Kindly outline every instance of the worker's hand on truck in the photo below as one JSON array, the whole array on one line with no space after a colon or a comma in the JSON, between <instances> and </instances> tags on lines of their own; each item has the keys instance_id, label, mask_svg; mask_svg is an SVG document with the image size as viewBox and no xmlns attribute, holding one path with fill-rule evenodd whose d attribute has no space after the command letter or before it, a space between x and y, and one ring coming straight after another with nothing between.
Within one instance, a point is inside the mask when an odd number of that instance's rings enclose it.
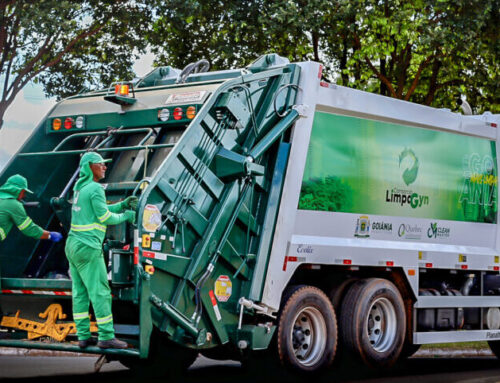
<instances>
[{"instance_id":1,"label":"worker's hand on truck","mask_svg":"<svg viewBox=\"0 0 500 383\"><path fill-rule=\"evenodd\" d=\"M48 239L52 241L53 242L59 242L63 239L63 235L61 233L57 232L50 232L49 235Z\"/></svg>"},{"instance_id":2,"label":"worker's hand on truck","mask_svg":"<svg viewBox=\"0 0 500 383\"><path fill-rule=\"evenodd\" d=\"M129 209L136 210L136 209L138 205L138 197L134 196L129 196L131 197L127 197L123 202L123 205L124 207Z\"/></svg>"},{"instance_id":3,"label":"worker's hand on truck","mask_svg":"<svg viewBox=\"0 0 500 383\"><path fill-rule=\"evenodd\" d=\"M126 220L131 223L134 223L136 218L136 214L135 211L130 210L126 210L123 214L126 216Z\"/></svg>"}]
</instances>

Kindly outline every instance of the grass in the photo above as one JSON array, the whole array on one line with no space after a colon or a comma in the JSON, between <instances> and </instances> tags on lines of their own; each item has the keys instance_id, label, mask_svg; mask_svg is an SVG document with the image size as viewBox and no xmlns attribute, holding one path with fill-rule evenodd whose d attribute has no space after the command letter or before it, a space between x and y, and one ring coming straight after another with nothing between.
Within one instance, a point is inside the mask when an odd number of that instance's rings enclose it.
<instances>
[{"instance_id":1,"label":"grass","mask_svg":"<svg viewBox=\"0 0 500 383\"><path fill-rule=\"evenodd\" d=\"M489 347L486 341L477 341L473 342L469 342L447 343L440 343L423 345L421 349L456 349L460 350L475 349L488 349Z\"/></svg>"}]
</instances>

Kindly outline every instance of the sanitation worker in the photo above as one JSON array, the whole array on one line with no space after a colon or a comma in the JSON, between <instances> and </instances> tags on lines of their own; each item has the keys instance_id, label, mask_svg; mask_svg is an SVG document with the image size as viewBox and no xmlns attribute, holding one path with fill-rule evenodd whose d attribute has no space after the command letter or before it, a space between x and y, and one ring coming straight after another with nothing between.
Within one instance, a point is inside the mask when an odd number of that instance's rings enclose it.
<instances>
[{"instance_id":1,"label":"sanitation worker","mask_svg":"<svg viewBox=\"0 0 500 383\"><path fill-rule=\"evenodd\" d=\"M27 180L22 176L17 174L8 178L5 184L0 187L0 242L5 239L14 225L25 235L37 239L47 239L53 242L59 242L64 237L58 232L51 232L43 230L40 226L36 225L27 215L23 205L20 201L23 199L26 193L32 193L28 188Z\"/></svg>"},{"instance_id":2,"label":"sanitation worker","mask_svg":"<svg viewBox=\"0 0 500 383\"><path fill-rule=\"evenodd\" d=\"M105 177L106 167L105 163L110 161L102 158L98 153L88 152L83 155L80 161L80 172L78 181L75 185L72 210L71 229L66 242L66 255L69 262L72 281L73 315L76 326L80 349L96 343L91 337L90 328L89 303L92 303L98 328L98 341L97 346L104 349L109 348L127 348L127 343L115 338L111 306L112 302L111 293L107 277L107 271L104 261L102 246L105 236L107 225L114 225L127 221L131 223L135 221L136 211L124 209L135 209L137 205L137 197L129 197L123 201L112 205L107 205L103 187L97 182Z\"/></svg>"}]
</instances>

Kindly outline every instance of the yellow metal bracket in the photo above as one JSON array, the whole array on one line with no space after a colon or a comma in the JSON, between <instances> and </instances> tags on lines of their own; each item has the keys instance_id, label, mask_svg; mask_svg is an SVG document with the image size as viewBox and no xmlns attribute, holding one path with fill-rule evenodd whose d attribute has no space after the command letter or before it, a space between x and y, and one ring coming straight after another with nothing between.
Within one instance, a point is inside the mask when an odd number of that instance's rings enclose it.
<instances>
[{"instance_id":1,"label":"yellow metal bracket","mask_svg":"<svg viewBox=\"0 0 500 383\"><path fill-rule=\"evenodd\" d=\"M32 340L44 336L48 336L57 341L64 341L67 335L76 333L75 323L71 322L61 323L55 323L59 320L63 320L67 318L67 315L63 313L62 306L59 304L51 304L44 312L39 314L39 318L47 320L44 322L39 322L20 318L20 311L18 311L14 317L3 316L0 325L2 326L22 330L28 332L28 339ZM91 322L90 329L91 332L97 332L97 327L96 322Z\"/></svg>"}]
</instances>

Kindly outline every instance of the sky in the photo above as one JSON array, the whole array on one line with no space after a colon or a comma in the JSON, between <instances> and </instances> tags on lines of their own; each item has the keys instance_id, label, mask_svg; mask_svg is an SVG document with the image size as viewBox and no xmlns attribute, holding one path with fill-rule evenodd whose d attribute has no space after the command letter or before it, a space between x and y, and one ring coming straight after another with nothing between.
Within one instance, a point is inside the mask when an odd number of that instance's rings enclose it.
<instances>
[{"instance_id":1,"label":"sky","mask_svg":"<svg viewBox=\"0 0 500 383\"><path fill-rule=\"evenodd\" d=\"M30 83L20 91L15 100L7 110L4 119L4 124L0 132L0 172L12 155L16 153L33 130L56 103L55 98L49 98L45 97L42 86L38 84L34 84ZM139 58L136 62L133 67L137 77L141 77L151 71L154 57L151 53L147 53Z\"/></svg>"}]
</instances>

